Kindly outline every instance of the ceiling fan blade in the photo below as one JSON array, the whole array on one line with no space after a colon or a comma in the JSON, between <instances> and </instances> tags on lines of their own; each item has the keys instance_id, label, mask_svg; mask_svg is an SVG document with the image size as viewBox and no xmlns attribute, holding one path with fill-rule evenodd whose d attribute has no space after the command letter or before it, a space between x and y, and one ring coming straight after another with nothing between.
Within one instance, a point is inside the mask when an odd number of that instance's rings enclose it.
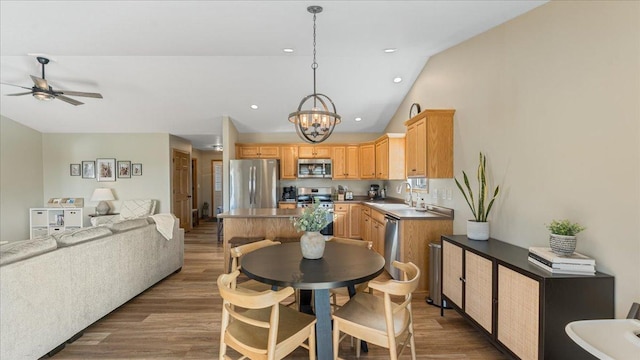
<instances>
[{"instance_id":1,"label":"ceiling fan blade","mask_svg":"<svg viewBox=\"0 0 640 360\"><path fill-rule=\"evenodd\" d=\"M29 75L36 86L37 87L44 90L49 90L49 88L48 84L46 80L32 75Z\"/></svg>"},{"instance_id":2,"label":"ceiling fan blade","mask_svg":"<svg viewBox=\"0 0 640 360\"><path fill-rule=\"evenodd\" d=\"M18 87L29 90L31 90L31 88L18 85L11 84L2 82L0 84L11 86Z\"/></svg>"},{"instance_id":3,"label":"ceiling fan blade","mask_svg":"<svg viewBox=\"0 0 640 360\"><path fill-rule=\"evenodd\" d=\"M30 90L29 92L19 93L9 94L4 95L6 96L18 96L27 95L31 95L32 93Z\"/></svg>"},{"instance_id":4,"label":"ceiling fan blade","mask_svg":"<svg viewBox=\"0 0 640 360\"><path fill-rule=\"evenodd\" d=\"M76 106L84 104L84 103L81 102L74 99L72 99L62 95L58 95L57 94L56 99L58 99L73 105Z\"/></svg>"},{"instance_id":5,"label":"ceiling fan blade","mask_svg":"<svg viewBox=\"0 0 640 360\"><path fill-rule=\"evenodd\" d=\"M103 98L103 96L99 93L80 92L74 91L61 90L57 90L54 92L58 93L71 96L91 97L92 98Z\"/></svg>"}]
</instances>

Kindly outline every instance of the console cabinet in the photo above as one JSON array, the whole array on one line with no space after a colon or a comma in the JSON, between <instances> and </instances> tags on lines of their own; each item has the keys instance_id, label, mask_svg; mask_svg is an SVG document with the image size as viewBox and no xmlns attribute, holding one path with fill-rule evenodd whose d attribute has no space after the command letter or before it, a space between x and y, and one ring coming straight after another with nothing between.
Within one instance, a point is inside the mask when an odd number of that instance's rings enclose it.
<instances>
[{"instance_id":1,"label":"console cabinet","mask_svg":"<svg viewBox=\"0 0 640 360\"><path fill-rule=\"evenodd\" d=\"M599 272L592 276L551 274L528 262L528 250L493 239L486 241L469 240L465 235L442 235L441 269L442 279L441 284L442 298L486 335L499 348L511 356L520 359L588 359L593 358L566 335L564 328L570 322L576 320L614 318L614 277Z\"/></svg>"},{"instance_id":2,"label":"console cabinet","mask_svg":"<svg viewBox=\"0 0 640 360\"><path fill-rule=\"evenodd\" d=\"M30 208L30 237L31 239L63 232L63 231L71 229L78 229L83 227L83 208Z\"/></svg>"}]
</instances>

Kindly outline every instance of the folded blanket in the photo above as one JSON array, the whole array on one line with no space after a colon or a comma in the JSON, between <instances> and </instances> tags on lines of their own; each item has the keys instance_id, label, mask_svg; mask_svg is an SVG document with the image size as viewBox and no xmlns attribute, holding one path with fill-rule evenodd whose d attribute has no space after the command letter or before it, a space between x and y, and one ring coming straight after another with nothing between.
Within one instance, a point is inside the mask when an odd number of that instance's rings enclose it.
<instances>
[{"instance_id":1,"label":"folded blanket","mask_svg":"<svg viewBox=\"0 0 640 360\"><path fill-rule=\"evenodd\" d=\"M175 223L175 218L173 214L167 213L157 214L151 216L155 222L157 230L168 240L171 240L173 235L173 230Z\"/></svg>"}]
</instances>

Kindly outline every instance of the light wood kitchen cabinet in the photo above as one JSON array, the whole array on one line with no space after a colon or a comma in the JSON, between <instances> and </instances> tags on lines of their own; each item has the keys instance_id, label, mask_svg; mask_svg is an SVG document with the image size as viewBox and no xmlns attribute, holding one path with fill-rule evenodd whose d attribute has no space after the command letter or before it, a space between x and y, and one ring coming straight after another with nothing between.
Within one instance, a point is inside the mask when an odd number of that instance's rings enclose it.
<instances>
[{"instance_id":1,"label":"light wood kitchen cabinet","mask_svg":"<svg viewBox=\"0 0 640 360\"><path fill-rule=\"evenodd\" d=\"M297 207L295 202L284 202L280 201L278 205L278 208L283 209L296 209L296 207Z\"/></svg>"},{"instance_id":2,"label":"light wood kitchen cabinet","mask_svg":"<svg viewBox=\"0 0 640 360\"><path fill-rule=\"evenodd\" d=\"M361 221L361 211L362 205L356 204L338 203L334 205L334 219L333 228L334 236L347 238L360 239L361 237L360 233Z\"/></svg>"},{"instance_id":3,"label":"light wood kitchen cabinet","mask_svg":"<svg viewBox=\"0 0 640 360\"><path fill-rule=\"evenodd\" d=\"M376 210L371 209L371 240L374 250L378 252L380 255L384 256L384 248L385 226L385 214Z\"/></svg>"},{"instance_id":4,"label":"light wood kitchen cabinet","mask_svg":"<svg viewBox=\"0 0 640 360\"><path fill-rule=\"evenodd\" d=\"M406 169L407 177L453 178L453 117L456 110L424 110L413 118L405 122L406 129Z\"/></svg>"},{"instance_id":5,"label":"light wood kitchen cabinet","mask_svg":"<svg viewBox=\"0 0 640 360\"><path fill-rule=\"evenodd\" d=\"M354 239L362 239L361 230L361 220L362 210L361 210L363 206L360 204L349 204L349 208L348 221L349 226L348 237Z\"/></svg>"},{"instance_id":6,"label":"light wood kitchen cabinet","mask_svg":"<svg viewBox=\"0 0 640 360\"><path fill-rule=\"evenodd\" d=\"M359 170L360 179L375 179L376 175L375 143L366 143L360 145L359 150L359 160L360 172Z\"/></svg>"},{"instance_id":7,"label":"light wood kitchen cabinet","mask_svg":"<svg viewBox=\"0 0 640 360\"><path fill-rule=\"evenodd\" d=\"M332 158L333 166L333 179L359 179L359 147L356 145L349 145L345 146L334 146Z\"/></svg>"},{"instance_id":8,"label":"light wood kitchen cabinet","mask_svg":"<svg viewBox=\"0 0 640 360\"><path fill-rule=\"evenodd\" d=\"M371 223L370 208L367 206L362 206L361 211L361 228L360 230L362 239L365 241L371 241Z\"/></svg>"},{"instance_id":9,"label":"light wood kitchen cabinet","mask_svg":"<svg viewBox=\"0 0 640 360\"><path fill-rule=\"evenodd\" d=\"M332 154L332 147L324 145L319 146L313 145L298 145L298 157L303 159L306 158L322 158L327 159L331 158Z\"/></svg>"},{"instance_id":10,"label":"light wood kitchen cabinet","mask_svg":"<svg viewBox=\"0 0 640 360\"><path fill-rule=\"evenodd\" d=\"M253 159L257 158L266 159L279 159L280 155L280 149L278 145L254 144L236 144L236 157L239 159Z\"/></svg>"},{"instance_id":11,"label":"light wood kitchen cabinet","mask_svg":"<svg viewBox=\"0 0 640 360\"><path fill-rule=\"evenodd\" d=\"M513 358L538 360L549 359L581 359L589 357L585 351L572 341L563 330L569 322L579 320L614 318L614 277L598 272L594 276L552 274L527 261L528 250L498 240L478 241L470 240L464 235L442 235L442 297L457 311L473 323L499 348Z\"/></svg>"},{"instance_id":12,"label":"light wood kitchen cabinet","mask_svg":"<svg viewBox=\"0 0 640 360\"><path fill-rule=\"evenodd\" d=\"M334 204L333 229L333 235L337 237L344 237L342 238L348 237L348 222L347 224L348 219L349 205L340 203L342 204Z\"/></svg>"},{"instance_id":13,"label":"light wood kitchen cabinet","mask_svg":"<svg viewBox=\"0 0 640 360\"><path fill-rule=\"evenodd\" d=\"M375 179L394 180L401 180L405 179L405 134L386 134L375 141Z\"/></svg>"},{"instance_id":14,"label":"light wood kitchen cabinet","mask_svg":"<svg viewBox=\"0 0 640 360\"><path fill-rule=\"evenodd\" d=\"M284 145L280 147L280 179L297 179L297 171L298 149L298 145Z\"/></svg>"}]
</instances>

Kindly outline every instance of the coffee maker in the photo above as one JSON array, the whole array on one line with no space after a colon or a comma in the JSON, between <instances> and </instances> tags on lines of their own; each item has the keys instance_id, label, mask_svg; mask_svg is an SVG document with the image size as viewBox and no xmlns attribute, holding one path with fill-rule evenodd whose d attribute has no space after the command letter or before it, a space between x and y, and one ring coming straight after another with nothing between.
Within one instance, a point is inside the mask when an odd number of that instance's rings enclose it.
<instances>
[{"instance_id":1,"label":"coffee maker","mask_svg":"<svg viewBox=\"0 0 640 360\"><path fill-rule=\"evenodd\" d=\"M369 197L371 199L378 199L380 196L380 186L377 184L372 184L371 186L370 184Z\"/></svg>"},{"instance_id":2,"label":"coffee maker","mask_svg":"<svg viewBox=\"0 0 640 360\"><path fill-rule=\"evenodd\" d=\"M285 201L296 201L297 192L296 191L296 187L292 186L287 186L289 187L283 187L283 191L282 200Z\"/></svg>"}]
</instances>

